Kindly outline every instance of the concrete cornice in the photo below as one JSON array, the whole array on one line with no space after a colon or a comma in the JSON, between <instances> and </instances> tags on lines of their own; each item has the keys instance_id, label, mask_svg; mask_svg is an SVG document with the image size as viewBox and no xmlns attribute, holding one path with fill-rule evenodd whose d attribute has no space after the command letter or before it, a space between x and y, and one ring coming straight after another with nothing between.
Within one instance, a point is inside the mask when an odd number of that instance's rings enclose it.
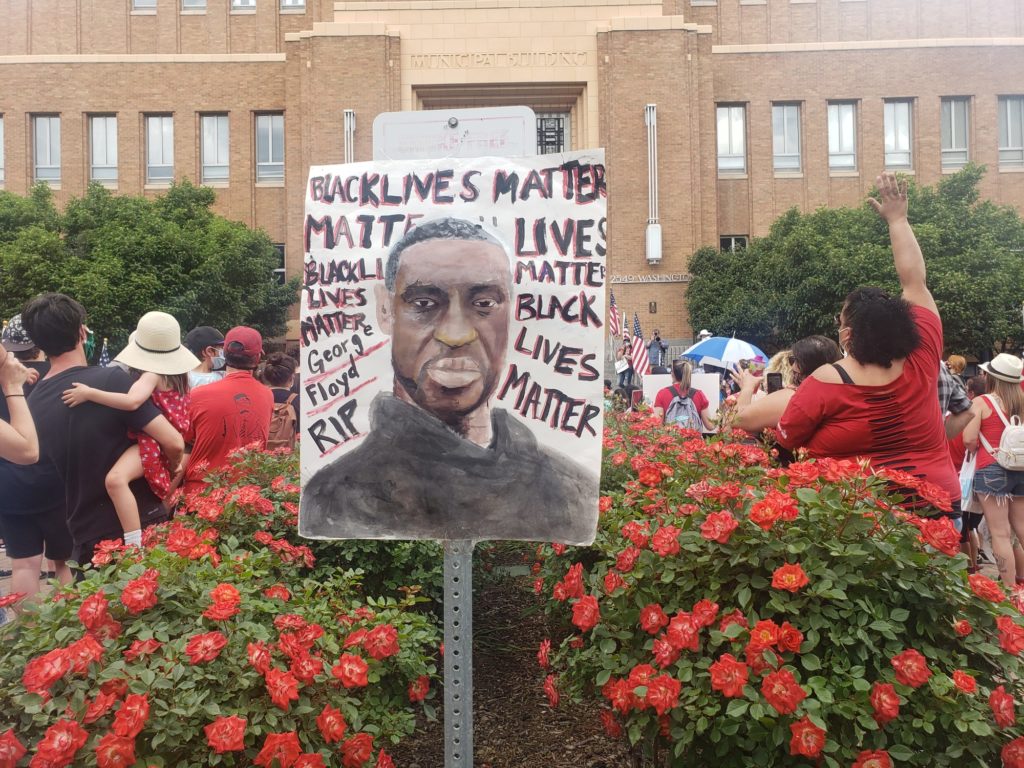
<instances>
[{"instance_id":1,"label":"concrete cornice","mask_svg":"<svg viewBox=\"0 0 1024 768\"><path fill-rule=\"evenodd\" d=\"M247 53L245 54L52 54L0 56L0 65L9 64L66 64L103 63L120 64L125 63L142 64L187 63L253 63L282 62L286 61L286 53Z\"/></svg>"},{"instance_id":2,"label":"concrete cornice","mask_svg":"<svg viewBox=\"0 0 1024 768\"><path fill-rule=\"evenodd\" d=\"M929 48L990 47L1024 47L1024 38L933 38L931 39L857 41L845 41L806 43L741 45L716 45L712 47L712 54L763 54L786 53L879 50L907 50Z\"/></svg>"}]
</instances>

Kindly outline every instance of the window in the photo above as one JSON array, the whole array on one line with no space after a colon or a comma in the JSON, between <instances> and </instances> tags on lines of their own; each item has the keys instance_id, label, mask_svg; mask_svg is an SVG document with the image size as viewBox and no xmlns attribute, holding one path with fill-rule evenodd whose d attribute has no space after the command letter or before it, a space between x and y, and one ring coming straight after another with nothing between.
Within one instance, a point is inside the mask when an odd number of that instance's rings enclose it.
<instances>
[{"instance_id":1,"label":"window","mask_svg":"<svg viewBox=\"0 0 1024 768\"><path fill-rule=\"evenodd\" d=\"M278 254L278 262L279 266L273 270L274 280L280 285L285 285L285 244L281 243L274 243L273 246Z\"/></svg>"},{"instance_id":2,"label":"window","mask_svg":"<svg viewBox=\"0 0 1024 768\"><path fill-rule=\"evenodd\" d=\"M232 8L234 9L255 8L256 0L232 0Z\"/></svg>"},{"instance_id":3,"label":"window","mask_svg":"<svg viewBox=\"0 0 1024 768\"><path fill-rule=\"evenodd\" d=\"M173 117L169 115L162 116L146 116L147 168L146 177L148 183L169 183L173 178Z\"/></svg>"},{"instance_id":4,"label":"window","mask_svg":"<svg viewBox=\"0 0 1024 768\"><path fill-rule=\"evenodd\" d=\"M294 8L305 9L305 0L281 0L281 9L287 9Z\"/></svg>"},{"instance_id":5,"label":"window","mask_svg":"<svg viewBox=\"0 0 1024 768\"><path fill-rule=\"evenodd\" d=\"M256 139L257 169L256 178L257 182L282 180L284 176L284 116L280 114L265 114L256 116Z\"/></svg>"},{"instance_id":6,"label":"window","mask_svg":"<svg viewBox=\"0 0 1024 768\"><path fill-rule=\"evenodd\" d=\"M969 99L964 97L949 97L941 99L941 164L943 169L957 169L962 167L969 161L968 142L969 120Z\"/></svg>"},{"instance_id":7,"label":"window","mask_svg":"<svg viewBox=\"0 0 1024 768\"><path fill-rule=\"evenodd\" d=\"M181 0L182 6L181 4L182 10L204 10L207 8L207 4L206 0Z\"/></svg>"},{"instance_id":8,"label":"window","mask_svg":"<svg viewBox=\"0 0 1024 768\"><path fill-rule=\"evenodd\" d=\"M856 151L856 104L852 102L837 102L828 104L828 128L829 168L833 170L855 170L857 166Z\"/></svg>"},{"instance_id":9,"label":"window","mask_svg":"<svg viewBox=\"0 0 1024 768\"><path fill-rule=\"evenodd\" d=\"M719 173L742 173L746 171L745 158L745 107L741 105L717 106L717 127L718 169Z\"/></svg>"},{"instance_id":10,"label":"window","mask_svg":"<svg viewBox=\"0 0 1024 768\"><path fill-rule=\"evenodd\" d=\"M3 116L0 114L0 185L4 182L5 177L4 172L4 125Z\"/></svg>"},{"instance_id":11,"label":"window","mask_svg":"<svg viewBox=\"0 0 1024 768\"><path fill-rule=\"evenodd\" d=\"M117 159L117 120L115 116L92 116L89 124L91 166L90 179L98 182L116 183L118 178Z\"/></svg>"},{"instance_id":12,"label":"window","mask_svg":"<svg viewBox=\"0 0 1024 768\"><path fill-rule=\"evenodd\" d=\"M799 171L801 167L800 108L799 104L775 104L772 108L773 136L773 166L776 171Z\"/></svg>"},{"instance_id":13,"label":"window","mask_svg":"<svg viewBox=\"0 0 1024 768\"><path fill-rule=\"evenodd\" d=\"M157 0L133 0L133 10L141 10L156 9Z\"/></svg>"},{"instance_id":14,"label":"window","mask_svg":"<svg viewBox=\"0 0 1024 768\"><path fill-rule=\"evenodd\" d=\"M1024 167L1024 96L1005 96L998 99L999 138L999 167Z\"/></svg>"},{"instance_id":15,"label":"window","mask_svg":"<svg viewBox=\"0 0 1024 768\"><path fill-rule=\"evenodd\" d=\"M912 113L912 103L908 100L887 100L884 104L884 135L885 168L911 168L913 164L912 159L911 117Z\"/></svg>"},{"instance_id":16,"label":"window","mask_svg":"<svg viewBox=\"0 0 1024 768\"><path fill-rule=\"evenodd\" d=\"M744 235L726 235L720 237L720 250L733 252L746 249L748 241L748 236Z\"/></svg>"},{"instance_id":17,"label":"window","mask_svg":"<svg viewBox=\"0 0 1024 768\"><path fill-rule=\"evenodd\" d=\"M569 150L569 121L570 115L566 113L545 113L536 115L537 135L537 154L561 153Z\"/></svg>"},{"instance_id":18,"label":"window","mask_svg":"<svg viewBox=\"0 0 1024 768\"><path fill-rule=\"evenodd\" d=\"M201 155L202 169L201 177L203 182L227 182L229 174L229 119L227 115L203 115L201 119L202 149Z\"/></svg>"},{"instance_id":19,"label":"window","mask_svg":"<svg viewBox=\"0 0 1024 768\"><path fill-rule=\"evenodd\" d=\"M59 183L61 179L60 126L60 116L34 116L33 121L33 133L35 168L35 180L53 183Z\"/></svg>"}]
</instances>

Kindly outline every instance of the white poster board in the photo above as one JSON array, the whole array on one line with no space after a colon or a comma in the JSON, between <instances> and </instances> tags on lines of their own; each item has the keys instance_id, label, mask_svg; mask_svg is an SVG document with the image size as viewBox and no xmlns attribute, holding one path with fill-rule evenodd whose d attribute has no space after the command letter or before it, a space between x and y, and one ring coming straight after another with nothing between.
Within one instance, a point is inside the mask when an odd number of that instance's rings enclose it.
<instances>
[{"instance_id":1,"label":"white poster board","mask_svg":"<svg viewBox=\"0 0 1024 768\"><path fill-rule=\"evenodd\" d=\"M720 404L720 392L721 380L719 374L715 373L693 373L691 380L691 386L703 392L707 398L709 403L709 412L712 419L717 418Z\"/></svg>"},{"instance_id":2,"label":"white poster board","mask_svg":"<svg viewBox=\"0 0 1024 768\"><path fill-rule=\"evenodd\" d=\"M643 387L643 398L645 403L649 406L653 407L658 392L672 384L672 374L648 374L643 377L642 383Z\"/></svg>"},{"instance_id":3,"label":"white poster board","mask_svg":"<svg viewBox=\"0 0 1024 768\"><path fill-rule=\"evenodd\" d=\"M602 435L602 367L607 197L602 150L535 157L389 161L311 168L306 200L304 284L301 309L302 409L300 534L312 538L524 539L589 544L595 536Z\"/></svg>"}]
</instances>

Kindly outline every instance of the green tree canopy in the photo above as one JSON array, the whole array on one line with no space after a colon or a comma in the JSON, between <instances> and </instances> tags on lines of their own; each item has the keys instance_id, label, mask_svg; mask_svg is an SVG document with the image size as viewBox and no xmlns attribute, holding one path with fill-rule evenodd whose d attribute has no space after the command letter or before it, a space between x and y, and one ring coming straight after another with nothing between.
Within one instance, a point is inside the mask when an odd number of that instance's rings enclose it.
<instances>
[{"instance_id":1,"label":"green tree canopy","mask_svg":"<svg viewBox=\"0 0 1024 768\"><path fill-rule=\"evenodd\" d=\"M792 208L777 220L766 237L754 240L747 249L726 253L707 248L695 252L689 268L693 278L686 298L694 327L710 327L716 334L737 336L771 349L780 349L805 336L817 334L836 336L836 317L848 292L859 286L872 285L899 292L885 223L865 204L857 208L821 209L806 214ZM910 219L925 256L929 285L942 315L947 353L970 353L985 358L993 349L1018 351L1023 342L1022 307L1024 296L1024 223L1014 209L979 200L978 186L985 167L971 165L931 187L909 186Z\"/></svg>"},{"instance_id":2,"label":"green tree canopy","mask_svg":"<svg viewBox=\"0 0 1024 768\"><path fill-rule=\"evenodd\" d=\"M27 198L0 191L0 314L4 319L20 311L26 301L45 290L69 293L87 308L89 327L118 350L145 311L166 310L177 318L184 332L198 325L211 325L225 330L240 323L253 326L266 336L280 335L285 331L288 307L297 300L298 280L280 286L273 273L280 258L266 234L212 213L214 191L185 181L155 200L139 197L114 195L99 185L91 185L84 197L71 200L63 213L56 211L48 186L36 185Z\"/></svg>"}]
</instances>

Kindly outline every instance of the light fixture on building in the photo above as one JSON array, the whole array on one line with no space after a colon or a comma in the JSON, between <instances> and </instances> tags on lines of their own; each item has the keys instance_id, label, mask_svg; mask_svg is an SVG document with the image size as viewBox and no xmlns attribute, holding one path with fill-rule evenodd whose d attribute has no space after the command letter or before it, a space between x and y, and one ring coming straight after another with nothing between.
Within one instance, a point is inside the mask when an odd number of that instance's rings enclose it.
<instances>
[{"instance_id":1,"label":"light fixture on building","mask_svg":"<svg viewBox=\"0 0 1024 768\"><path fill-rule=\"evenodd\" d=\"M459 123L458 119L453 116L448 119L447 123L449 127L453 129L457 127Z\"/></svg>"},{"instance_id":2,"label":"light fixture on building","mask_svg":"<svg viewBox=\"0 0 1024 768\"><path fill-rule=\"evenodd\" d=\"M658 168L656 108L656 104L646 104L645 109L645 123L647 127L648 151L649 211L649 217L645 235L646 258L649 265L659 264L662 258L662 235L658 212Z\"/></svg>"}]
</instances>

